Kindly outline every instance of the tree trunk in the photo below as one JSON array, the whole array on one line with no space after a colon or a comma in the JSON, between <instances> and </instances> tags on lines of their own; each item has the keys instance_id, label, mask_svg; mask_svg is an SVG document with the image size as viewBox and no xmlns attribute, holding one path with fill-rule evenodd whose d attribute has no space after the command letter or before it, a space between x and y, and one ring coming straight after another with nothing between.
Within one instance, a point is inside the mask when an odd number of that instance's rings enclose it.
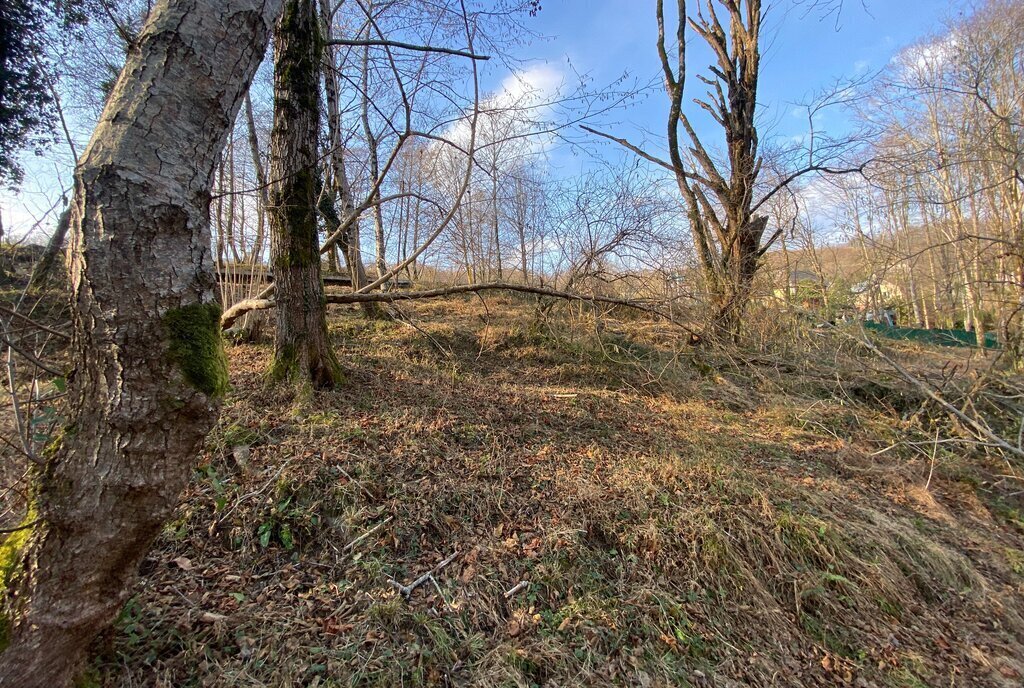
<instances>
[{"instance_id":1,"label":"tree trunk","mask_svg":"<svg viewBox=\"0 0 1024 688\"><path fill-rule=\"evenodd\" d=\"M720 336L738 343L746 307L749 303L758 266L761 241L768 220L767 216L757 216L746 222L733 231L738 240L733 242L733 249L726 253L722 273L729 276L725 279L714 280L711 284L717 287L711 292L715 309L712 329Z\"/></svg>"},{"instance_id":2,"label":"tree trunk","mask_svg":"<svg viewBox=\"0 0 1024 688\"><path fill-rule=\"evenodd\" d=\"M759 40L762 13L760 0L750 0L746 3L723 3L729 15L728 34L719 19L713 3L707 3L707 14L687 17L685 0L677 0L676 63L674 68L666 47L664 2L657 0L656 11L659 32L657 45L670 103L667 121L667 138L670 161L683 199L713 311L711 329L715 335L737 341L761 256L767 217L755 215L754 194L761 168L756 117L760 57ZM715 79L701 78L715 89L696 102L716 120L725 134L727 165L717 162L703 145L682 107L686 70L685 27L687 23L717 55L717 65L710 67ZM683 126L692 146L685 146L680 142L679 125Z\"/></svg>"},{"instance_id":3,"label":"tree trunk","mask_svg":"<svg viewBox=\"0 0 1024 688\"><path fill-rule=\"evenodd\" d=\"M255 121L252 108L251 99L247 93L244 103L247 128L247 137L253 164L257 185L259 189L258 196L259 203L257 221L257 230L253 248L252 264L261 263L263 258L263 253L265 241L265 214L269 204L266 175L263 166L260 153Z\"/></svg>"},{"instance_id":4,"label":"tree trunk","mask_svg":"<svg viewBox=\"0 0 1024 688\"><path fill-rule=\"evenodd\" d=\"M30 280L30 284L35 287L41 287L45 281L64 245L70 224L70 207L61 212L54 232L47 244L43 254L34 267Z\"/></svg>"},{"instance_id":5,"label":"tree trunk","mask_svg":"<svg viewBox=\"0 0 1024 688\"><path fill-rule=\"evenodd\" d=\"M320 120L319 67L323 49L321 34L313 0L287 0L275 33L274 120L271 135L270 190L270 212L272 267L274 276L277 323L274 361L271 374L274 379L312 384L316 388L330 388L341 380L341 370L330 344L326 323L326 304L322 281L317 222L317 191L318 137Z\"/></svg>"},{"instance_id":6,"label":"tree trunk","mask_svg":"<svg viewBox=\"0 0 1024 688\"><path fill-rule=\"evenodd\" d=\"M268 196L266 175L262 162L250 94L247 94L244 100L243 110L245 115L248 144L258 191L256 206L256 234L247 261L251 274L256 274L258 267L262 268L264 261L264 250L266 239L266 217L268 204ZM256 342L260 337L266 320L265 314L253 312L245 316L234 339L238 341ZM254 279L243 286L244 298L252 298L261 287L259 280ZM243 210L246 204L242 204Z\"/></svg>"},{"instance_id":7,"label":"tree trunk","mask_svg":"<svg viewBox=\"0 0 1024 688\"><path fill-rule=\"evenodd\" d=\"M369 71L369 45L363 50L361 85L362 95L361 120L369 156L369 183L371 188L376 185L380 177L378 148L379 142L373 130L369 117L369 105L371 101ZM377 277L385 275L387 271L386 256L386 245L384 233L382 209L380 203L379 189L373 193L372 204L372 210L374 225ZM374 9L372 0L368 4L367 11L372 15ZM370 38L369 27L367 27L366 39ZM387 289L386 283L382 288Z\"/></svg>"},{"instance_id":8,"label":"tree trunk","mask_svg":"<svg viewBox=\"0 0 1024 688\"><path fill-rule=\"evenodd\" d=\"M330 160L335 207L340 203L341 211L339 222L349 218L355 210L354 196L348 178L344 155L345 150L341 130L341 118L339 102L339 90L334 46L326 46L325 57L327 68L324 77L329 134ZM350 277L352 290L357 291L368 283L361 252L360 241L359 220L354 220L337 243ZM325 37L330 38L331 9L329 0L319 0L319 7L324 26ZM377 303L365 303L360 306L367 317L378 317L381 312Z\"/></svg>"},{"instance_id":9,"label":"tree trunk","mask_svg":"<svg viewBox=\"0 0 1024 688\"><path fill-rule=\"evenodd\" d=\"M525 234L526 230L525 225L520 225L519 230L521 261L521 271L524 284L530 284L529 275L528 258Z\"/></svg>"},{"instance_id":10,"label":"tree trunk","mask_svg":"<svg viewBox=\"0 0 1024 688\"><path fill-rule=\"evenodd\" d=\"M500 233L500 223L498 193L498 173L496 164L491 167L491 180L492 184L491 195L491 200L493 216L493 235L495 244L496 258L497 281L503 280L503 272Z\"/></svg>"},{"instance_id":11,"label":"tree trunk","mask_svg":"<svg viewBox=\"0 0 1024 688\"><path fill-rule=\"evenodd\" d=\"M270 0L165 0L157 4L112 93L76 173L69 253L74 329L72 356L76 366L70 393L71 419L38 472L27 529L10 536L2 547L2 590L9 646L0 658L0 686L69 686L80 666L90 641L113 620L131 592L136 568L175 506L203 438L215 420L228 381L219 331L219 307L215 304L209 221L211 179L228 131L264 51L270 26L281 3Z\"/></svg>"}]
</instances>

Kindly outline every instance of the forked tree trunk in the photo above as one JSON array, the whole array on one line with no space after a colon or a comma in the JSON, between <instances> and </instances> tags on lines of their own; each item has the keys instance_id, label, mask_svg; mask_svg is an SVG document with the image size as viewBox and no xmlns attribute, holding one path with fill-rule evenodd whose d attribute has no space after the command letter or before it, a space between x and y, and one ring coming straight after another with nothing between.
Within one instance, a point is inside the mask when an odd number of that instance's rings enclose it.
<instances>
[{"instance_id":1,"label":"forked tree trunk","mask_svg":"<svg viewBox=\"0 0 1024 688\"><path fill-rule=\"evenodd\" d=\"M323 46L314 0L287 0L275 33L274 120L271 136L270 189L271 250L275 287L277 327L272 378L324 388L333 387L341 378L340 367L329 341L326 323L326 304L322 281L317 222L317 192L318 138L320 119L319 75Z\"/></svg>"},{"instance_id":2,"label":"forked tree trunk","mask_svg":"<svg viewBox=\"0 0 1024 688\"><path fill-rule=\"evenodd\" d=\"M666 47L664 1L657 0L656 11L659 32L657 46L670 102L667 132L669 156L686 209L712 308L712 334L737 341L761 257L768 246L762 244L768 217L755 214L754 194L761 168L756 117L760 54L759 41L762 12L760 0L722 4L728 15L728 32L719 20L714 3L707 3L704 14L688 17L685 0L677 0L676 58L674 67ZM686 70L686 48L685 27L687 23L715 53L718 63L710 68L714 77L701 79L714 89L695 101L717 121L725 133L727 160L725 166L714 159L701 142L682 107ZM679 126L683 127L692 145L684 146L680 140Z\"/></svg>"},{"instance_id":3,"label":"forked tree trunk","mask_svg":"<svg viewBox=\"0 0 1024 688\"><path fill-rule=\"evenodd\" d=\"M70 685L94 636L110 624L130 594L138 564L174 508L204 437L214 421L228 381L214 291L209 222L211 179L228 130L263 54L270 27L281 3L274 0L164 0L158 4L129 57L76 173L69 248L74 328L72 354L76 367L70 394L71 419L38 473L28 520L35 525L8 538L3 547L2 587L9 645L0 658L0 686L51 688Z\"/></svg>"},{"instance_id":4,"label":"forked tree trunk","mask_svg":"<svg viewBox=\"0 0 1024 688\"><path fill-rule=\"evenodd\" d=\"M747 221L729 219L729 233L735 237L731 249L724 254L719 274L727 277L710 280L712 301L715 309L711 329L721 337L738 343L739 336L746 309L750 302L756 274L759 266L761 242L768 220L768 216L757 216Z\"/></svg>"}]
</instances>

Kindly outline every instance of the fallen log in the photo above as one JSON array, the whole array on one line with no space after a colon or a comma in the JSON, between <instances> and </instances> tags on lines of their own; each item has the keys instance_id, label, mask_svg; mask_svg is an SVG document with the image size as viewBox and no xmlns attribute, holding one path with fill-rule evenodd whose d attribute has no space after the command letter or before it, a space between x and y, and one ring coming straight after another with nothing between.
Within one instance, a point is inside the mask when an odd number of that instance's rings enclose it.
<instances>
[{"instance_id":1,"label":"fallen log","mask_svg":"<svg viewBox=\"0 0 1024 688\"><path fill-rule=\"evenodd\" d=\"M686 330L691 336L691 343L698 343L701 338L697 332L648 302L593 295L592 296L542 287L501 282L472 285L456 285L429 290L358 293L326 294L326 299L329 304L386 303L437 298L486 291L511 291L574 301L609 304L634 309L660 317ZM222 329L228 329L246 313L257 310L265 310L275 307L275 302L268 298L253 298L238 302L224 312L221 319Z\"/></svg>"}]
</instances>

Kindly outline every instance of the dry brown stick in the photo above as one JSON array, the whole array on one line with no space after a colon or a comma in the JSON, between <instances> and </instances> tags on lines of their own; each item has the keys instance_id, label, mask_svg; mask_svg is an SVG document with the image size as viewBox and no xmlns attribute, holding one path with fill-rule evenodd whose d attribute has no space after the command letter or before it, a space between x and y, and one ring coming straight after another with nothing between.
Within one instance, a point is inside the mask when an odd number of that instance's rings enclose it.
<instances>
[{"instance_id":1,"label":"dry brown stick","mask_svg":"<svg viewBox=\"0 0 1024 688\"><path fill-rule=\"evenodd\" d=\"M342 551L347 551L351 550L364 540L381 528L392 521L394 517L390 516L383 521L350 542L344 547Z\"/></svg>"},{"instance_id":2,"label":"dry brown stick","mask_svg":"<svg viewBox=\"0 0 1024 688\"><path fill-rule=\"evenodd\" d=\"M1020 459L1024 459L1024 448L1014 446L994 433L991 429L969 416L944 398L890 357L871 341L861 327L861 336L854 335L831 323L825 323L827 328L849 340L863 345L892 368L901 376L952 416L968 425L976 432L995 446L1006 451ZM794 309L806 315L814 315L810 310L797 307Z\"/></svg>"},{"instance_id":3,"label":"dry brown stick","mask_svg":"<svg viewBox=\"0 0 1024 688\"><path fill-rule=\"evenodd\" d=\"M51 328L15 310L0 306L0 314L6 315L10 317L15 317L25 322L38 329L63 339L67 340L71 339L70 335Z\"/></svg>"},{"instance_id":4,"label":"dry brown stick","mask_svg":"<svg viewBox=\"0 0 1024 688\"><path fill-rule=\"evenodd\" d=\"M9 534L33 528L36 525L40 523L41 519L36 519L28 523L17 526L18 527L0 529L0 534Z\"/></svg>"},{"instance_id":5,"label":"dry brown stick","mask_svg":"<svg viewBox=\"0 0 1024 688\"><path fill-rule=\"evenodd\" d=\"M227 510L215 521L211 525L209 530L212 534L227 518L230 515L244 502L250 498L262 494L273 485L284 471L289 466L293 459L289 458L274 474L271 478L267 481L258 489L242 496L235 500Z\"/></svg>"},{"instance_id":6,"label":"dry brown stick","mask_svg":"<svg viewBox=\"0 0 1024 688\"><path fill-rule=\"evenodd\" d=\"M391 40L357 39L331 39L326 41L327 45L350 46L356 47L367 46L394 47L419 52L427 52L444 54L468 58L473 60L488 61L490 56L477 54L472 52L443 47L413 44Z\"/></svg>"},{"instance_id":7,"label":"dry brown stick","mask_svg":"<svg viewBox=\"0 0 1024 688\"><path fill-rule=\"evenodd\" d=\"M18 346L6 336L0 332L0 341L12 350L27 360L33 365L54 376L61 377L65 375L65 372L57 369L47 364L30 352Z\"/></svg>"}]
</instances>

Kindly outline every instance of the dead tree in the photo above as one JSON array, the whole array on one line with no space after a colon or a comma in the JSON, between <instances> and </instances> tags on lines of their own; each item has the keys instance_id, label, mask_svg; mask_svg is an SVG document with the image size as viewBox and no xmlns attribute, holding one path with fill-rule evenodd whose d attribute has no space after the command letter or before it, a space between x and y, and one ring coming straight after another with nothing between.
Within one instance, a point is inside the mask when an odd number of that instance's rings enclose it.
<instances>
[{"instance_id":1,"label":"dead tree","mask_svg":"<svg viewBox=\"0 0 1024 688\"><path fill-rule=\"evenodd\" d=\"M729 31L724 30L711 0L706 5L707 17L700 12L688 23L712 50L718 63L710 68L713 78L700 77L709 88L704 99L695 100L725 131L727 166L722 171L702 144L682 108L685 73L685 40L683 26L686 16L685 0L678 0L679 22L676 63L674 70L666 50L663 2L659 0L657 10L659 32L658 49L670 103L667 131L670 159L680 191L687 206L690 225L714 312L713 327L719 334L737 338L757 268L768 217L753 213L754 192L761 166L755 118L760 59L759 40L761 17L761 0L727 0L722 3L729 16ZM690 142L685 152L679 131L681 123Z\"/></svg>"},{"instance_id":2,"label":"dead tree","mask_svg":"<svg viewBox=\"0 0 1024 688\"><path fill-rule=\"evenodd\" d=\"M667 121L668 162L659 158L624 140L584 126L584 130L612 140L672 173L685 203L690 229L712 309L711 331L735 341L739 335L755 276L765 253L785 229L780 227L766 237L768 216L757 213L774 195L808 173L842 174L863 171L864 165L842 170L817 162L815 150L808 150L807 165L781 177L758 201L755 197L763 167L756 118L760 62L761 0L707 0L693 17L688 16L686 0L676 0L678 20L674 38L675 54L670 57L663 0L658 0L656 7L658 30L657 49L669 102ZM686 67L686 24L708 45L716 61L709 67L710 75L697 77L708 87L703 97L693 100L724 131L724 160L720 161L701 141L683 108ZM729 20L723 25L716 6L725 11Z\"/></svg>"}]
</instances>

